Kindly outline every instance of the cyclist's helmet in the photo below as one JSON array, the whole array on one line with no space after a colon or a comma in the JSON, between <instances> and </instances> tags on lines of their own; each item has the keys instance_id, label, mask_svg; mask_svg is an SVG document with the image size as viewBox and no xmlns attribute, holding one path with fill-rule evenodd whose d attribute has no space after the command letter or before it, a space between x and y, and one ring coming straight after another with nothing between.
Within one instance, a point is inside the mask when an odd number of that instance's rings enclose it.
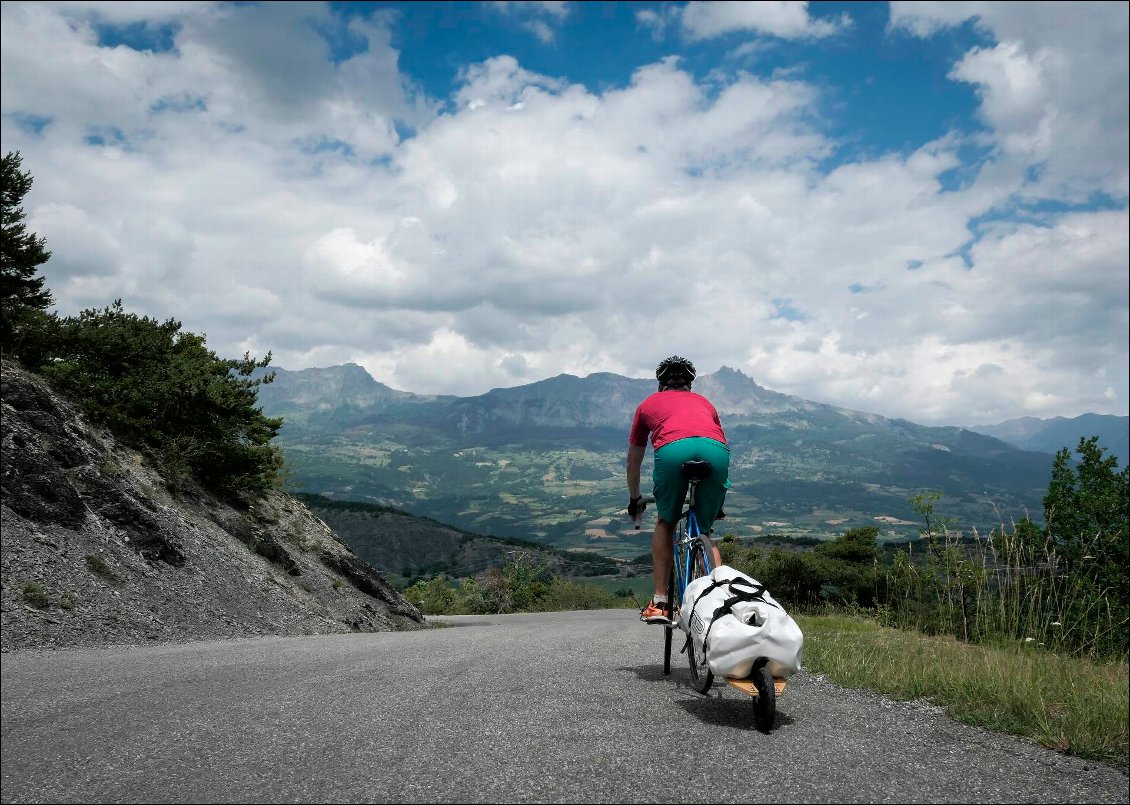
<instances>
[{"instance_id":1,"label":"cyclist's helmet","mask_svg":"<svg viewBox=\"0 0 1130 805\"><path fill-rule=\"evenodd\" d=\"M656 375L660 390L671 388L689 388L696 376L696 371L692 362L682 357L676 355L665 359L657 366Z\"/></svg>"}]
</instances>

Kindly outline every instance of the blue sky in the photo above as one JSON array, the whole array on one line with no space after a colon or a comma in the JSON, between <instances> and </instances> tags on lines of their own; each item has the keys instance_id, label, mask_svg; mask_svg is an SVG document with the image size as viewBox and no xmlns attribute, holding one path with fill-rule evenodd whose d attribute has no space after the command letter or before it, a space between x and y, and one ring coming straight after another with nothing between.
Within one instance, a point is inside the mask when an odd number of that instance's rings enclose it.
<instances>
[{"instance_id":1,"label":"blue sky","mask_svg":"<svg viewBox=\"0 0 1130 805\"><path fill-rule=\"evenodd\" d=\"M639 10L658 9L658 5L592 2L575 4L553 29L553 42L542 42L524 24L536 15L500 11L485 3L354 3L341 6L348 14L372 13L371 9L388 9L404 15L392 44L402 50L401 67L437 98L450 98L460 66L480 62L500 52L512 53L526 69L582 84L593 93L628 85L636 68L677 54L682 67L703 82L717 69L744 69L767 77L776 70L801 68L813 82L836 88L825 117L846 146L839 160L859 153L917 148L951 127L968 127L976 100L974 88L947 80L948 67L967 48L985 41L970 22L942 37L925 40L907 35L891 36L885 32L890 16L888 4L826 3L810 6L810 17L839 25L846 14L852 21L829 48L827 40L770 39L749 54L737 52L751 40L746 30L737 30L709 39L692 41L669 27L659 35L640 35Z\"/></svg>"},{"instance_id":2,"label":"blue sky","mask_svg":"<svg viewBox=\"0 0 1130 805\"><path fill-rule=\"evenodd\" d=\"M608 371L644 378L666 354L686 354L706 373L730 365L769 388L824 403L932 424L983 425L1021 416L1128 414L1128 7L1125 2L705 3L412 3L4 2L2 6L2 148L20 152L36 182L24 208L54 255L43 271L64 315L121 300L136 313L180 320L222 355L271 353L288 370L356 361L389 386L422 393L474 394L554 376Z\"/></svg>"}]
</instances>

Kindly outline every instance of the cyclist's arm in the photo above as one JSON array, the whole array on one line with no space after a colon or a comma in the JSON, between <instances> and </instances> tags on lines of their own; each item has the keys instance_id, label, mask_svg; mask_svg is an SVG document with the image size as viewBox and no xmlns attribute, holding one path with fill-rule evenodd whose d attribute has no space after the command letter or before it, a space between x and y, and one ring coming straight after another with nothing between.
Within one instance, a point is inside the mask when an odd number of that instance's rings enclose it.
<instances>
[{"instance_id":1,"label":"cyclist's arm","mask_svg":"<svg viewBox=\"0 0 1130 805\"><path fill-rule=\"evenodd\" d=\"M646 451L646 444L642 446L630 443L627 458L626 479L630 498L634 499L640 496L641 468Z\"/></svg>"}]
</instances>

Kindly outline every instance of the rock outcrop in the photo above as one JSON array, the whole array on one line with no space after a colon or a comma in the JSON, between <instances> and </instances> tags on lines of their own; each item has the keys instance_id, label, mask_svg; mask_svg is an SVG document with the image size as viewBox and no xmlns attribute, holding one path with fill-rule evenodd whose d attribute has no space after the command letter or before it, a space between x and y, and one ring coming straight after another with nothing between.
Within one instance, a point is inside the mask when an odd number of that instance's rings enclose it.
<instances>
[{"instance_id":1,"label":"rock outcrop","mask_svg":"<svg viewBox=\"0 0 1130 805\"><path fill-rule=\"evenodd\" d=\"M45 380L4 359L2 369L0 538L2 651L278 635L293 635L419 628L425 624L421 613L301 502L277 490L244 504L221 500L202 491L171 487L147 458L91 424L74 405L54 392Z\"/></svg>"}]
</instances>

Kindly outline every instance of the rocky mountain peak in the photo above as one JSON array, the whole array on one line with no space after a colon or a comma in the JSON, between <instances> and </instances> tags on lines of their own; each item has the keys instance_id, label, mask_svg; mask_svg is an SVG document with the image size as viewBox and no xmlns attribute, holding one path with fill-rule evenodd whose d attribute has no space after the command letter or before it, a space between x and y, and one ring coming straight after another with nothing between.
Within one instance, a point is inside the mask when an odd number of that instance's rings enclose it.
<instances>
[{"instance_id":1,"label":"rocky mountain peak","mask_svg":"<svg viewBox=\"0 0 1130 805\"><path fill-rule=\"evenodd\" d=\"M725 365L723 365L713 374L720 379L731 377L747 378L749 377L739 370Z\"/></svg>"}]
</instances>

